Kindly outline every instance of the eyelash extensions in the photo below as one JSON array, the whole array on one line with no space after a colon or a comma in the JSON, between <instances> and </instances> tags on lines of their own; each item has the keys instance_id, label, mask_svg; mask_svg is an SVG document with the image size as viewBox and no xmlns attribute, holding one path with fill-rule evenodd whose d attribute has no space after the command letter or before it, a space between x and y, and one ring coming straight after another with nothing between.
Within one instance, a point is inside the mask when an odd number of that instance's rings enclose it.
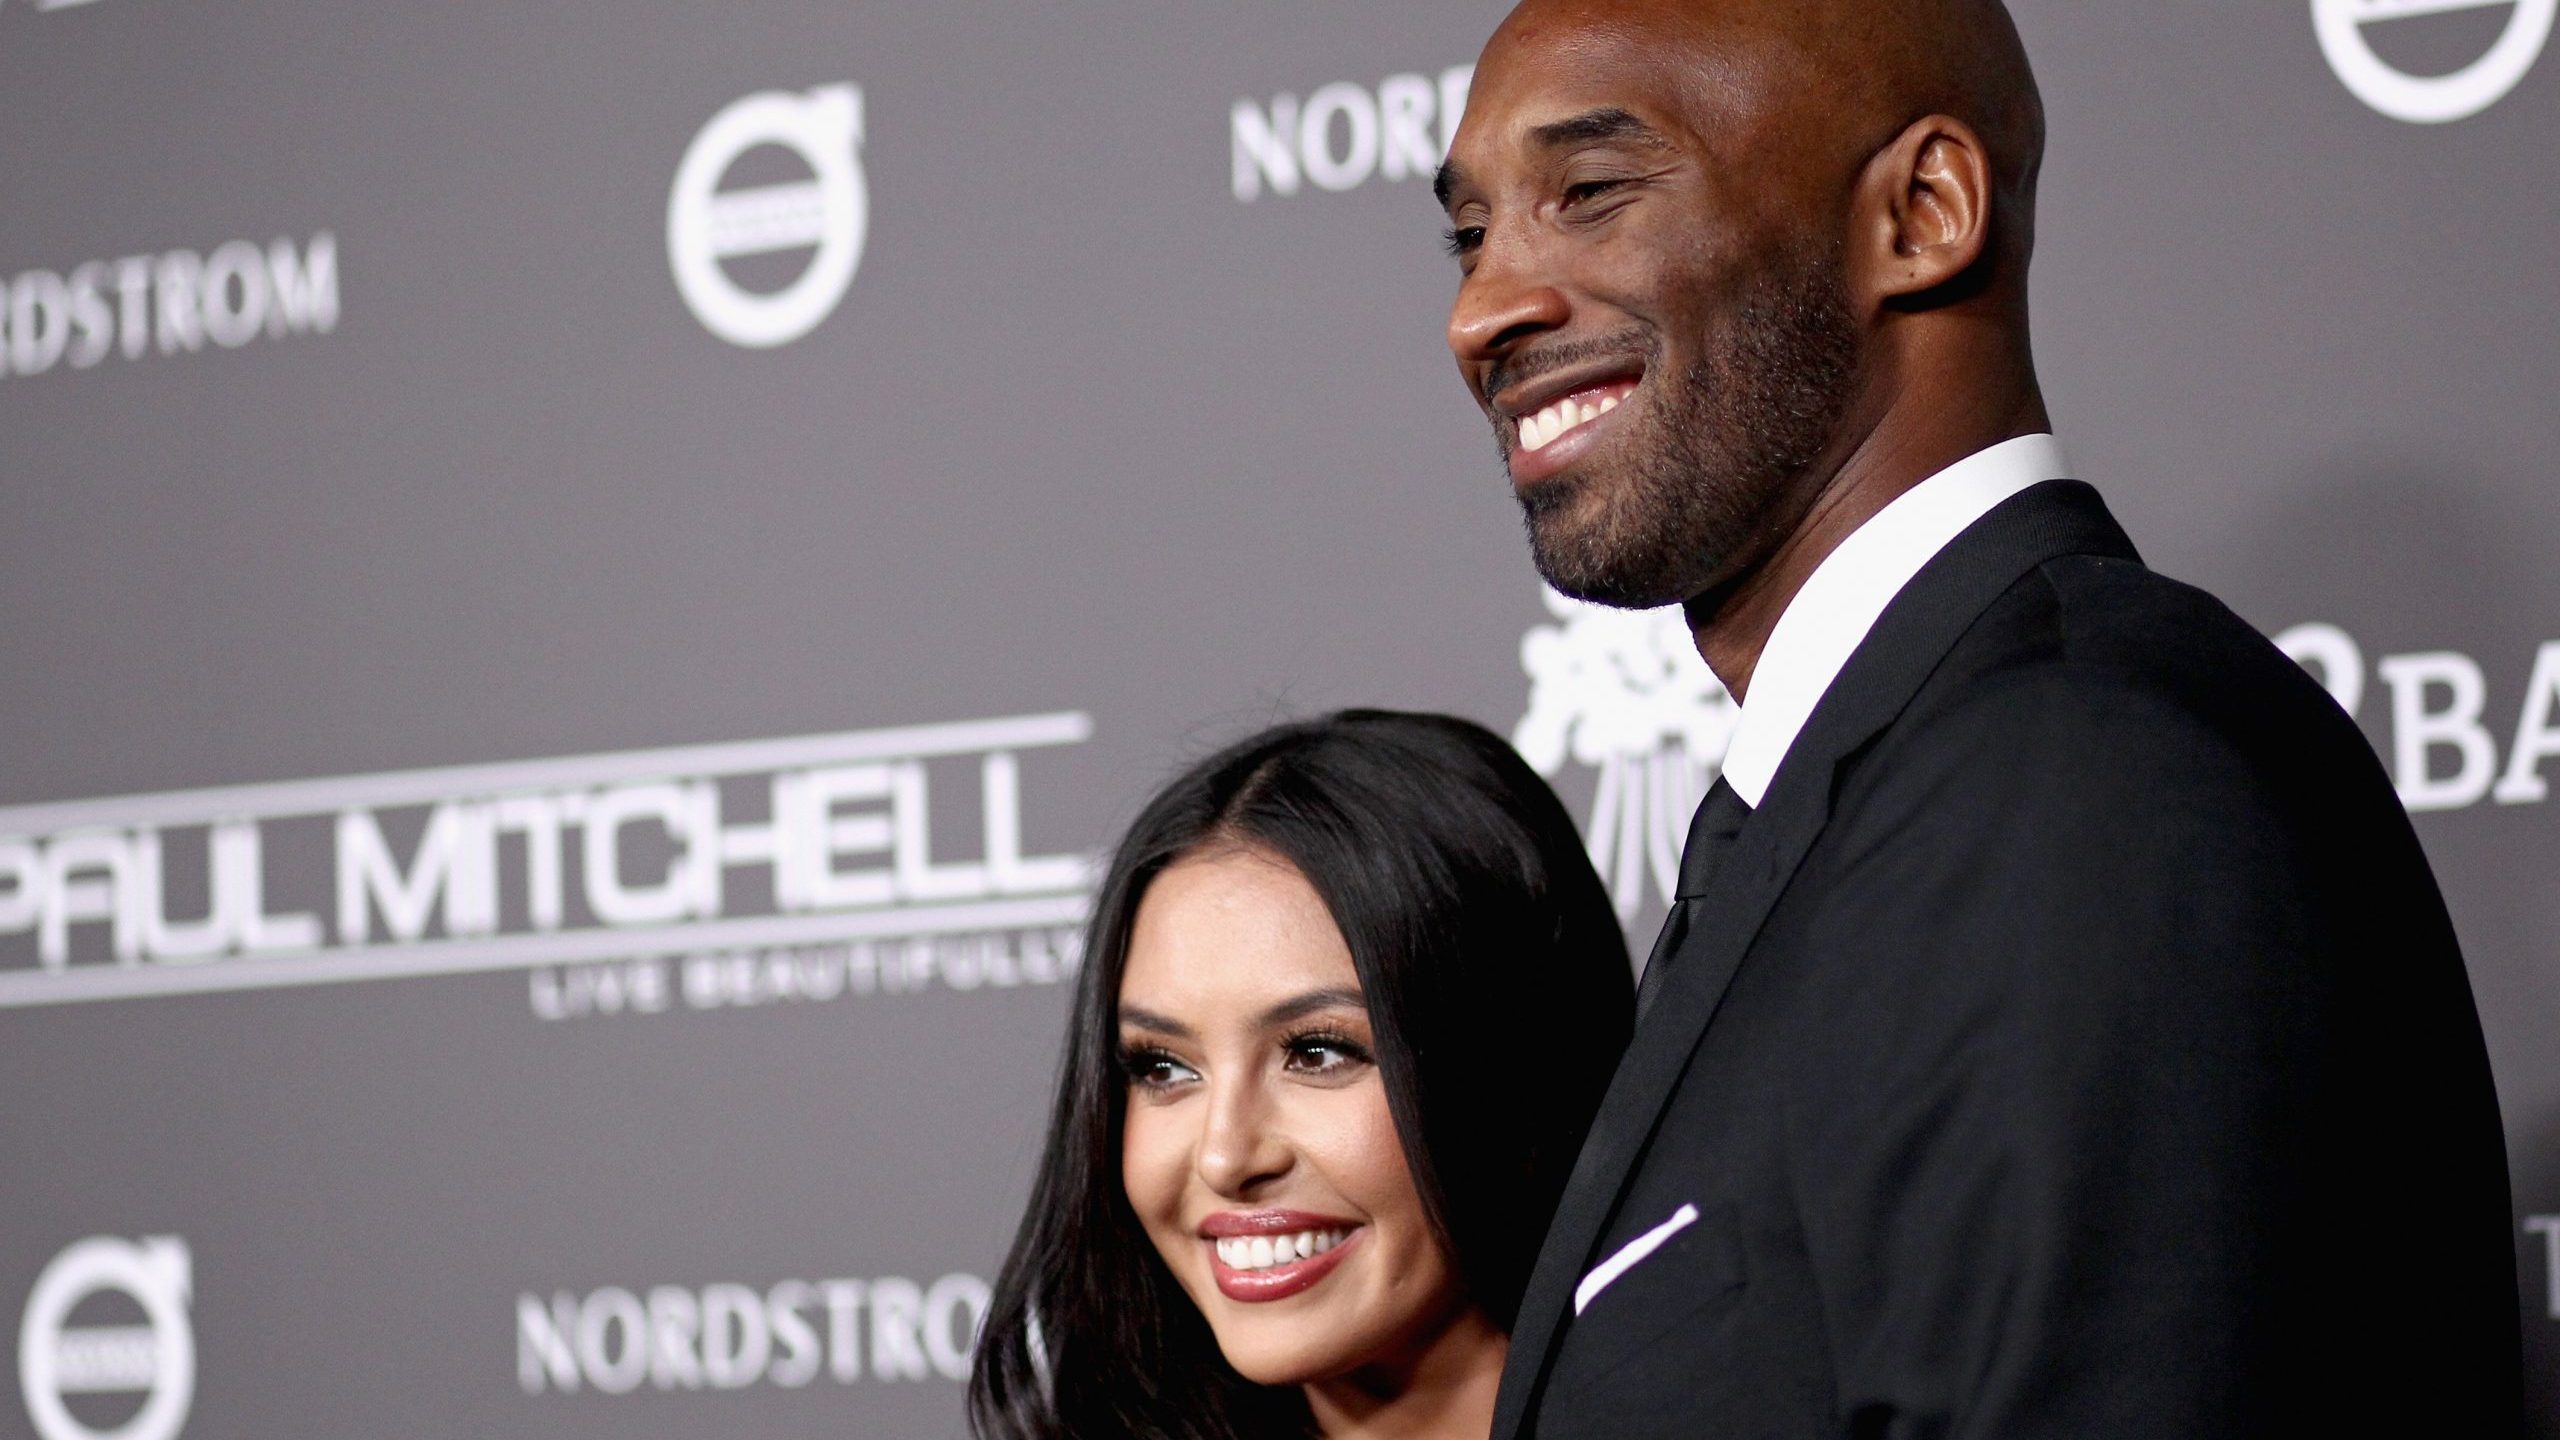
<instances>
[{"instance_id":1,"label":"eyelash extensions","mask_svg":"<svg viewBox=\"0 0 2560 1440\"><path fill-rule=\"evenodd\" d=\"M1291 1033L1282 1042L1281 1048L1293 1057L1312 1050L1330 1050L1338 1053L1352 1064L1374 1064L1374 1058L1368 1048L1338 1031L1319 1029ZM1341 1067L1333 1065L1312 1066L1306 1073L1330 1073Z\"/></svg>"},{"instance_id":2,"label":"eyelash extensions","mask_svg":"<svg viewBox=\"0 0 2560 1440\"><path fill-rule=\"evenodd\" d=\"M1140 1088L1153 1089L1167 1088L1168 1082L1155 1076L1153 1072L1164 1066L1182 1067L1182 1063L1163 1049L1152 1047L1135 1047L1122 1050L1119 1059L1119 1065L1129 1083Z\"/></svg>"},{"instance_id":3,"label":"eyelash extensions","mask_svg":"<svg viewBox=\"0 0 2560 1440\"><path fill-rule=\"evenodd\" d=\"M1343 1058L1338 1063L1290 1064L1290 1068L1300 1074L1331 1074L1349 1065L1375 1065L1373 1052L1354 1038L1333 1029L1311 1028L1286 1034L1279 1042L1279 1048L1292 1062L1309 1051L1332 1051ZM1170 1082L1155 1075L1161 1067L1190 1068L1161 1047L1137 1046L1122 1049L1118 1058L1119 1067L1131 1085L1152 1089L1169 1088Z\"/></svg>"}]
</instances>

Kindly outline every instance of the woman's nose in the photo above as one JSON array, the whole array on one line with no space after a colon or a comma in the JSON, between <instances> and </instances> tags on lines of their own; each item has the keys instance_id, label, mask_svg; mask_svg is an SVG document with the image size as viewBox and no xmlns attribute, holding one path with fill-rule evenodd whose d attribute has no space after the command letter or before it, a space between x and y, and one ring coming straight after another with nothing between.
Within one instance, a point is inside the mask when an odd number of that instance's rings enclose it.
<instances>
[{"instance_id":1,"label":"woman's nose","mask_svg":"<svg viewBox=\"0 0 2560 1440\"><path fill-rule=\"evenodd\" d=\"M1194 1164L1201 1179L1215 1194L1243 1199L1287 1171L1295 1155L1261 1086L1249 1082L1214 1089Z\"/></svg>"}]
</instances>

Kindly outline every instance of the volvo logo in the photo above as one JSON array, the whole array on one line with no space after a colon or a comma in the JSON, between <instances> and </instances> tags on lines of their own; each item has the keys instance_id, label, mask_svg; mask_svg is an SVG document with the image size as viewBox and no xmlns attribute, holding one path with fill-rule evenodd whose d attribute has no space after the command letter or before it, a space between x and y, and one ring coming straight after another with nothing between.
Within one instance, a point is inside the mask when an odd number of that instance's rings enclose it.
<instances>
[{"instance_id":1,"label":"volvo logo","mask_svg":"<svg viewBox=\"0 0 2560 1440\"><path fill-rule=\"evenodd\" d=\"M2560 0L2311 0L2317 39L2329 64L2349 90L2370 107L2386 116L2410 123L2435 124L2462 120L2484 111L2510 94L2539 58L2549 39ZM2372 48L2365 29L2372 24L2502 5L2512 7L2504 28L2491 48L2474 62L2450 73L2436 76L2410 75L2387 62Z\"/></svg>"},{"instance_id":2,"label":"volvo logo","mask_svg":"<svg viewBox=\"0 0 2560 1440\"><path fill-rule=\"evenodd\" d=\"M738 346L769 349L802 338L829 315L843 298L860 263L867 227L867 194L858 152L864 134L860 89L840 83L799 94L772 90L740 98L716 114L685 151L668 200L667 242L676 285L691 312L710 332ZM808 180L723 190L718 186L740 155L766 145L794 153L813 173ZM814 254L794 281L769 294L741 286L724 267L726 260L814 248Z\"/></svg>"},{"instance_id":3,"label":"volvo logo","mask_svg":"<svg viewBox=\"0 0 2560 1440\"><path fill-rule=\"evenodd\" d=\"M28 1413L41 1440L175 1440L188 1417L195 1383L195 1353L188 1308L191 1296L191 1257L185 1242L170 1236L131 1241L101 1236L80 1241L61 1253L40 1275L26 1308L20 1336L19 1370ZM72 1414L68 1396L143 1395L139 1409L120 1422L101 1427ZM143 1323L70 1323L74 1311L94 1297L121 1296L127 1310L138 1305Z\"/></svg>"}]
</instances>

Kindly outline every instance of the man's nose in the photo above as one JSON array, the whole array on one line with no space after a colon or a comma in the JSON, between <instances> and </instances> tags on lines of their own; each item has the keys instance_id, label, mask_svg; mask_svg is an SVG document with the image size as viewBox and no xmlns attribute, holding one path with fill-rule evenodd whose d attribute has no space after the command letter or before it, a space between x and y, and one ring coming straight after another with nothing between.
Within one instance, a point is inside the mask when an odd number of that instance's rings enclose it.
<instances>
[{"instance_id":1,"label":"man's nose","mask_svg":"<svg viewBox=\"0 0 2560 1440\"><path fill-rule=\"evenodd\" d=\"M1518 244L1487 244L1472 272L1463 280L1448 323L1448 343L1461 365L1490 362L1528 339L1563 327L1569 318L1570 304L1565 294Z\"/></svg>"},{"instance_id":2,"label":"man's nose","mask_svg":"<svg viewBox=\"0 0 2560 1440\"><path fill-rule=\"evenodd\" d=\"M1241 1199L1288 1170L1295 1153L1279 1126L1263 1086L1245 1082L1214 1089L1195 1164L1203 1183L1220 1196Z\"/></svg>"}]
</instances>

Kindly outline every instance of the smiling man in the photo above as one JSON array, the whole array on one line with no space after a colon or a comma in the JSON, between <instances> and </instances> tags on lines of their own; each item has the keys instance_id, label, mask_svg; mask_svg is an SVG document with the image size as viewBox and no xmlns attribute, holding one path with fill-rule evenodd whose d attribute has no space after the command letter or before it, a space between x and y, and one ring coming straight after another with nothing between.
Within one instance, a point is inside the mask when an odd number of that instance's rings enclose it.
<instances>
[{"instance_id":1,"label":"smiling man","mask_svg":"<svg viewBox=\"0 0 2560 1440\"><path fill-rule=\"evenodd\" d=\"M2321 690L2211 597L2152 574L2052 437L2029 346L2027 281L2044 116L2022 45L1998 0L1529 0L1488 43L1439 189L1462 278L1448 339L1501 447L1539 570L1564 592L1620 607L1683 605L1701 653L1743 704L1722 777L1692 827L1674 910L1642 982L1638 1031L1578 1167L1516 1325L1494 1433L1507 1436L2203 1436L2508 1433L2518 1424L2518 1322L2502 1129L2461 954L2423 854L2370 748Z\"/></svg>"}]
</instances>

